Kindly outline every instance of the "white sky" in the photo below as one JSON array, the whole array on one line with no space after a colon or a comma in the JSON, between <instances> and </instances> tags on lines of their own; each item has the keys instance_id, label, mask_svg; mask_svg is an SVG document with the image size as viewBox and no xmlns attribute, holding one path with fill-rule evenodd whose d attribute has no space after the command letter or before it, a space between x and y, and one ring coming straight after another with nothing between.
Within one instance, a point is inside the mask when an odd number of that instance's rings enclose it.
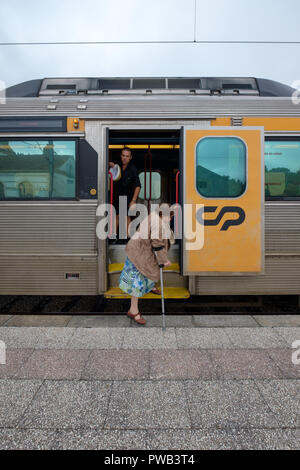
<instances>
[{"instance_id":1,"label":"white sky","mask_svg":"<svg viewBox=\"0 0 300 470\"><path fill-rule=\"evenodd\" d=\"M115 44L111 45L78 45L0 46L1 80L8 86L27 80L46 77L155 76L251 76L276 80L290 85L300 78L300 45L222 44ZM0 0L0 42L114 41L193 41L195 19L194 10L195 0L49 0ZM197 0L196 40L300 41L300 0L212 0Z\"/></svg>"}]
</instances>

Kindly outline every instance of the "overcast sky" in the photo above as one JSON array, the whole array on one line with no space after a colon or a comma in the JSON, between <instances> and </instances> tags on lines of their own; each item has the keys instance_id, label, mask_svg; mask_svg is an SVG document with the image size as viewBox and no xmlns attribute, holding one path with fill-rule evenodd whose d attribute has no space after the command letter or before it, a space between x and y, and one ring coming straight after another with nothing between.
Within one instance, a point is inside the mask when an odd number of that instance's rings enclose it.
<instances>
[{"instance_id":1,"label":"overcast sky","mask_svg":"<svg viewBox=\"0 0 300 470\"><path fill-rule=\"evenodd\" d=\"M40 0L0 0L0 42L119 41L194 41L196 35L196 40L245 41L300 41L300 0L217 0L209 1L197 0L196 29L195 24L195 0L52 0L47 2ZM54 45L0 46L1 79L8 86L27 80L46 77L155 76L251 76L276 80L290 85L300 78L300 44L126 44L92 45Z\"/></svg>"}]
</instances>

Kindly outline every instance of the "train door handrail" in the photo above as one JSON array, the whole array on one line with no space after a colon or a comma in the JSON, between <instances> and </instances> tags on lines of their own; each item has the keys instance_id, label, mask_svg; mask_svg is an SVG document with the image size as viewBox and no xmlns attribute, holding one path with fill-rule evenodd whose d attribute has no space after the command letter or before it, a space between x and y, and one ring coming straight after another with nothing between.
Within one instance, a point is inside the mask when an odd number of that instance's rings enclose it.
<instances>
[{"instance_id":1,"label":"train door handrail","mask_svg":"<svg viewBox=\"0 0 300 470\"><path fill-rule=\"evenodd\" d=\"M175 231L176 237L178 234L178 212L179 194L179 181L180 170L178 170L176 174L176 226Z\"/></svg>"},{"instance_id":2,"label":"train door handrail","mask_svg":"<svg viewBox=\"0 0 300 470\"><path fill-rule=\"evenodd\" d=\"M113 218L113 213L112 215L113 207L113 176L111 172L112 171L108 171L110 178L110 217L109 234L109 238L111 238L113 229L112 230L113 224L112 220Z\"/></svg>"},{"instance_id":3,"label":"train door handrail","mask_svg":"<svg viewBox=\"0 0 300 470\"><path fill-rule=\"evenodd\" d=\"M152 154L150 151L150 144L148 147L148 151L145 153L144 158L144 200L147 201L148 211L149 214L150 206L150 202L152 198ZM149 156L149 165L150 181L149 198L147 198L147 180L146 176L147 172L147 159Z\"/></svg>"}]
</instances>

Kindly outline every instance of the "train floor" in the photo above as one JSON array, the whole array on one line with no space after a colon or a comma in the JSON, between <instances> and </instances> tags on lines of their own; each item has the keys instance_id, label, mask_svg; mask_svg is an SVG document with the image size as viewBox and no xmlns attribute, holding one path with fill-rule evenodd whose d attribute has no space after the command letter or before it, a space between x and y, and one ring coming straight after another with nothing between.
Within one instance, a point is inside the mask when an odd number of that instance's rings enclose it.
<instances>
[{"instance_id":1,"label":"train floor","mask_svg":"<svg viewBox=\"0 0 300 470\"><path fill-rule=\"evenodd\" d=\"M300 338L300 329L298 315L279 316L223 315L212 316L200 315L181 324L183 316L167 315L167 327L163 332L158 314L147 319L152 328L146 328L135 325L123 315L82 317L78 316L42 317L23 315L2 315L0 319L1 358L0 371L0 449L78 449L129 450L290 449L300 449L299 395L300 375L297 351L292 344ZM44 324L37 322L37 318L47 320ZM27 319L27 327L21 324Z\"/></svg>"}]
</instances>

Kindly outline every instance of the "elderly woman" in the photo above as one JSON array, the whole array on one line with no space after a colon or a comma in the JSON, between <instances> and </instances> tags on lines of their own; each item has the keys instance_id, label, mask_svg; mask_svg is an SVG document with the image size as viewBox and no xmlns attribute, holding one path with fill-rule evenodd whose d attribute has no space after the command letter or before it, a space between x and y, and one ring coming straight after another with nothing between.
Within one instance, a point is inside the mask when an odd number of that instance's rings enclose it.
<instances>
[{"instance_id":1,"label":"elderly woman","mask_svg":"<svg viewBox=\"0 0 300 470\"><path fill-rule=\"evenodd\" d=\"M141 315L138 308L138 299L151 291L158 294L161 293L155 287L155 283L159 281L160 275L160 270L159 265L169 266L171 263L167 257L167 252L170 246L170 243L174 243L174 237L169 225L170 217L169 208L161 216L155 211L150 214L140 225L140 227L129 241L125 249L127 256L123 270L120 276L119 287L125 292L131 295L131 305L127 315L137 323L142 325L146 324L146 320Z\"/></svg>"}]
</instances>

